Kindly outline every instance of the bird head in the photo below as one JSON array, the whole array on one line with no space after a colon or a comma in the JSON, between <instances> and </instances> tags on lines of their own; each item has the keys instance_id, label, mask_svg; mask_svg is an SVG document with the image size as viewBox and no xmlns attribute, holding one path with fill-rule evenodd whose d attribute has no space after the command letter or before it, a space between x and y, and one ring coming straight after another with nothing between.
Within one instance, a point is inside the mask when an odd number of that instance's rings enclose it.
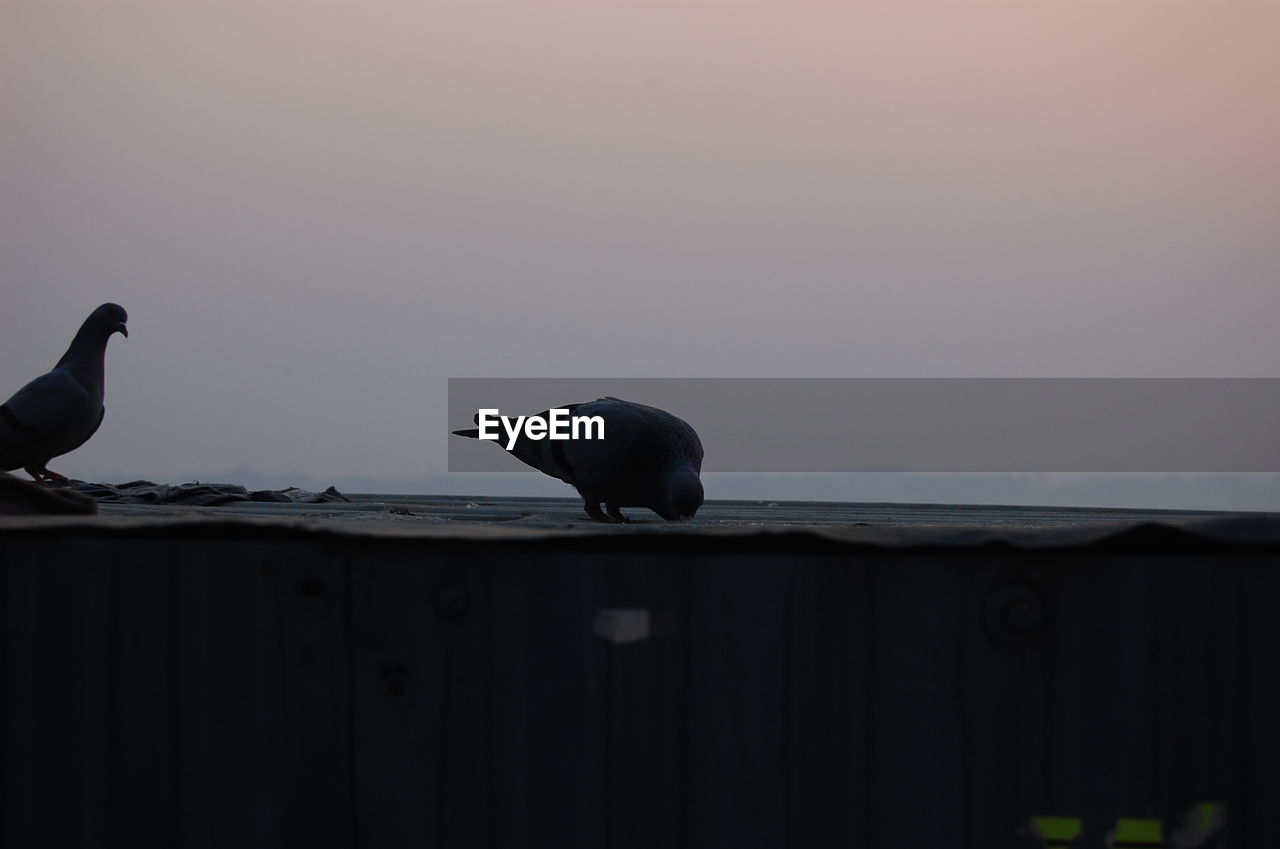
<instances>
[{"instance_id":1,"label":"bird head","mask_svg":"<svg viewBox=\"0 0 1280 849\"><path fill-rule=\"evenodd\" d=\"M667 481L667 496L664 510L656 512L669 521L679 521L693 518L704 500L704 491L698 472L689 466L682 465L673 470Z\"/></svg>"},{"instance_id":2,"label":"bird head","mask_svg":"<svg viewBox=\"0 0 1280 849\"><path fill-rule=\"evenodd\" d=\"M128 314L122 306L112 303L106 303L97 308L89 317L88 322L106 338L117 331L128 338L127 322Z\"/></svg>"}]
</instances>

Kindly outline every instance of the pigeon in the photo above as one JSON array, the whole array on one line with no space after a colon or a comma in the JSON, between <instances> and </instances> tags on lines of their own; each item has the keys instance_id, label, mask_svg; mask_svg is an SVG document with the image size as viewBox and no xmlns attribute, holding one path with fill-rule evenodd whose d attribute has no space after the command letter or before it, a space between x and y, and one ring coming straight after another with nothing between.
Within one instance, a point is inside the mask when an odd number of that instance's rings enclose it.
<instances>
[{"instance_id":1,"label":"pigeon","mask_svg":"<svg viewBox=\"0 0 1280 849\"><path fill-rule=\"evenodd\" d=\"M703 501L703 488L700 478L703 449L698 435L688 423L661 409L608 396L591 402L563 405L571 417L600 417L604 424L604 438L587 439L582 431L577 438L532 440L522 429L510 452L526 464L575 487L583 499L586 512L594 521L623 523L629 521L619 510L623 507L647 507L669 522L693 518ZM479 439L479 428L454 431L459 436ZM501 423L496 428L503 448L509 439ZM545 420L550 416L550 409L538 415ZM599 508L605 503L607 514Z\"/></svg>"},{"instance_id":2,"label":"pigeon","mask_svg":"<svg viewBox=\"0 0 1280 849\"><path fill-rule=\"evenodd\" d=\"M29 382L0 407L0 468L7 471L22 468L39 483L46 485L55 481L62 485L69 483L66 477L48 469L47 465L52 458L70 452L85 443L98 429L104 414L104 357L108 339L116 331L127 337L127 312L118 304L106 303L94 310L79 329L66 352L51 371Z\"/></svg>"}]
</instances>

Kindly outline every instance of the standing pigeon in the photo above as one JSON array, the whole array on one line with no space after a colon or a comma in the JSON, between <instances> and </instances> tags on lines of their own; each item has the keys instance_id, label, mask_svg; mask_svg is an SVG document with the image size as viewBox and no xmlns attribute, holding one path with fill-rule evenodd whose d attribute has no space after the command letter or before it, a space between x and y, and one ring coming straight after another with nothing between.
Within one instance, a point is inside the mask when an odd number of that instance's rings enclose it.
<instances>
[{"instance_id":1,"label":"standing pigeon","mask_svg":"<svg viewBox=\"0 0 1280 849\"><path fill-rule=\"evenodd\" d=\"M0 407L0 470L23 468L38 482L46 484L54 480L65 485L67 478L46 468L51 458L70 452L84 443L97 431L104 414L104 357L108 339L116 331L127 337L127 312L119 305L108 303L97 308L86 320L53 370L29 382Z\"/></svg>"},{"instance_id":2,"label":"standing pigeon","mask_svg":"<svg viewBox=\"0 0 1280 849\"><path fill-rule=\"evenodd\" d=\"M699 475L704 452L699 437L688 423L658 408L606 396L595 401L564 406L571 416L600 417L604 424L604 439L533 440L522 432L510 452L526 464L575 487L584 500L585 510L591 519L602 522L627 522L619 508L630 506L647 507L668 521L692 518L703 502L703 488ZM479 428L455 431L456 435L479 439ZM503 427L498 427L503 446L508 442ZM607 515L600 510L601 502L607 506ZM545 411L538 416L547 419L551 411Z\"/></svg>"}]
</instances>

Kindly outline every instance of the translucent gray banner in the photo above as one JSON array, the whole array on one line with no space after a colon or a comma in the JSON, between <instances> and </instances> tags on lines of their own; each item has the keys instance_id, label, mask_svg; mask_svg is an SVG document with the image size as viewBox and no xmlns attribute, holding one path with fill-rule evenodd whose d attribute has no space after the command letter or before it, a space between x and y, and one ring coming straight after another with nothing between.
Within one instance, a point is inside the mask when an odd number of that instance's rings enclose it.
<instances>
[{"instance_id":1,"label":"translucent gray banner","mask_svg":"<svg viewBox=\"0 0 1280 849\"><path fill-rule=\"evenodd\" d=\"M470 427L479 408L497 409L507 416L526 415L607 395L662 408L690 423L700 435L706 454L704 472L1280 472L1280 378L1205 379L518 379L475 378L448 381L450 430ZM449 471L479 472L530 470L496 444L449 435Z\"/></svg>"}]
</instances>

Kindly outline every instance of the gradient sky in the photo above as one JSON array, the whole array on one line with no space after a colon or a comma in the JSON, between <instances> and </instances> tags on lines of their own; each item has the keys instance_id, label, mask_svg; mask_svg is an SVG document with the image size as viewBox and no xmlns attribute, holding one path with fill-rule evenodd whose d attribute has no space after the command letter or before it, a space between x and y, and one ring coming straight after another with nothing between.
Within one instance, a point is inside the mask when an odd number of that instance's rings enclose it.
<instances>
[{"instance_id":1,"label":"gradient sky","mask_svg":"<svg viewBox=\"0 0 1280 849\"><path fill-rule=\"evenodd\" d=\"M1280 4L1269 2L911 0L873 3L725 0L347 1L0 0L0 397L52 366L92 307L112 299L130 310L131 337L110 343L106 419L97 437L53 467L71 475L173 479L246 465L263 472L401 479L444 470L448 376L642 377L1280 376Z\"/></svg>"}]
</instances>

